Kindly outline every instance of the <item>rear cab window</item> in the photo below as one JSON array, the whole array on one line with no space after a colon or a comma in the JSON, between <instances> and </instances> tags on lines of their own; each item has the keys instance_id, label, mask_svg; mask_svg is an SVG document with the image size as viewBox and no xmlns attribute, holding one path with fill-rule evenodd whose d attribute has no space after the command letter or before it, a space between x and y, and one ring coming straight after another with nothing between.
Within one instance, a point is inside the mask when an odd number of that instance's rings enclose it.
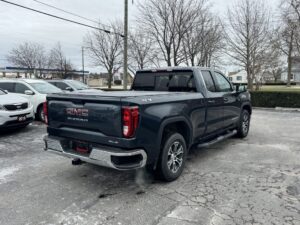
<instances>
[{"instance_id":1,"label":"rear cab window","mask_svg":"<svg viewBox=\"0 0 300 225\"><path fill-rule=\"evenodd\" d=\"M132 90L141 91L150 91L173 92L195 92L197 91L194 78L194 75L192 71L183 71L177 70L179 71L160 71L156 72L148 71L137 72L134 82L132 86Z\"/></svg>"}]
</instances>

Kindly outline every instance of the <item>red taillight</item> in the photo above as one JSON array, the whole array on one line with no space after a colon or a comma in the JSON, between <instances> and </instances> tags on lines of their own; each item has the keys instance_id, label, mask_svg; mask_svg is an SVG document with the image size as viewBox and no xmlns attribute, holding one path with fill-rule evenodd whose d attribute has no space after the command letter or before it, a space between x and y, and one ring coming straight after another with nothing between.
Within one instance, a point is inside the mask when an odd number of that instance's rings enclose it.
<instances>
[{"instance_id":1,"label":"red taillight","mask_svg":"<svg viewBox=\"0 0 300 225\"><path fill-rule=\"evenodd\" d=\"M43 105L44 119L44 121L47 125L48 123L48 103L46 102L44 102Z\"/></svg>"},{"instance_id":2,"label":"red taillight","mask_svg":"<svg viewBox=\"0 0 300 225\"><path fill-rule=\"evenodd\" d=\"M139 108L135 106L136 107L124 107L122 108L123 126L123 136L126 138L132 138L135 134L135 132L138 126L139 120Z\"/></svg>"}]
</instances>

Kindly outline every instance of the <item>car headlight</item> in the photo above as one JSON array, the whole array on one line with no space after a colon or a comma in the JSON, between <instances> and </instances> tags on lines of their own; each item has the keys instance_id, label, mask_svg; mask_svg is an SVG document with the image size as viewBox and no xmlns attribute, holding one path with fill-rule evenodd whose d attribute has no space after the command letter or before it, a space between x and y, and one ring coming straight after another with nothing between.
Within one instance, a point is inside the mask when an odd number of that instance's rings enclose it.
<instances>
[{"instance_id":1,"label":"car headlight","mask_svg":"<svg viewBox=\"0 0 300 225\"><path fill-rule=\"evenodd\" d=\"M4 106L2 105L0 105L0 111L5 111L6 110Z\"/></svg>"}]
</instances>

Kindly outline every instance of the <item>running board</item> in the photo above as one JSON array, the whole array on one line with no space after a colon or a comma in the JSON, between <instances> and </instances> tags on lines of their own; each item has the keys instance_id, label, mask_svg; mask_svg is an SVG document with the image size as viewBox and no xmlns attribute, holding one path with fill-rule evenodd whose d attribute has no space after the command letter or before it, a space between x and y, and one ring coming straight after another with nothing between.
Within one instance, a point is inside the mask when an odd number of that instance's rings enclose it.
<instances>
[{"instance_id":1,"label":"running board","mask_svg":"<svg viewBox=\"0 0 300 225\"><path fill-rule=\"evenodd\" d=\"M215 139L209 142L202 143L196 146L199 148L209 147L210 146L217 143L229 138L237 134L237 130L234 130L224 135L220 136L219 136Z\"/></svg>"}]
</instances>

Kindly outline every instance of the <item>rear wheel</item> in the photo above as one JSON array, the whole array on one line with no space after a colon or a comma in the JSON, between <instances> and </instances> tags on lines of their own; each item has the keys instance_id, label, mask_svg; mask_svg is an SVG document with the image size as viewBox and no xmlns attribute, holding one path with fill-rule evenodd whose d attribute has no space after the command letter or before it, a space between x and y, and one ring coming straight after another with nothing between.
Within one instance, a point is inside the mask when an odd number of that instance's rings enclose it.
<instances>
[{"instance_id":1,"label":"rear wheel","mask_svg":"<svg viewBox=\"0 0 300 225\"><path fill-rule=\"evenodd\" d=\"M242 112L238 126L238 131L237 136L241 138L243 138L247 137L248 133L249 133L250 123L250 114L247 110L243 110Z\"/></svg>"},{"instance_id":2,"label":"rear wheel","mask_svg":"<svg viewBox=\"0 0 300 225\"><path fill-rule=\"evenodd\" d=\"M41 105L38 107L37 114L36 115L38 120L44 122L45 121L45 117L43 109L43 105Z\"/></svg>"},{"instance_id":3,"label":"rear wheel","mask_svg":"<svg viewBox=\"0 0 300 225\"><path fill-rule=\"evenodd\" d=\"M160 178L166 181L172 181L177 179L181 174L184 168L185 162L186 161L187 149L185 140L182 135L178 133L174 133L174 134L169 135L165 140L162 147L162 151L158 166L158 171L157 171Z\"/></svg>"}]
</instances>

